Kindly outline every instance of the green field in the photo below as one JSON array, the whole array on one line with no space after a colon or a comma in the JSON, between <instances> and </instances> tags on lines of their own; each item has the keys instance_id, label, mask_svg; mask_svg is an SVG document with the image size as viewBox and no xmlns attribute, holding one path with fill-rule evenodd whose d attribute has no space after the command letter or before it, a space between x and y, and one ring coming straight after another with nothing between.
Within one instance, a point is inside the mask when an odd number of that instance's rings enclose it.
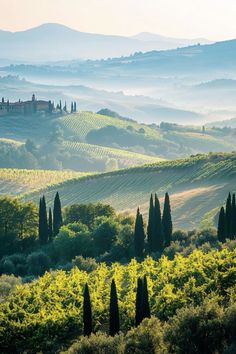
<instances>
[{"instance_id":1,"label":"green field","mask_svg":"<svg viewBox=\"0 0 236 354\"><path fill-rule=\"evenodd\" d=\"M106 159L116 159L119 166L126 167L148 163L152 163L160 161L165 159L159 158L137 153L124 150L106 147L98 145L89 144L69 141L64 141L63 146L69 151L77 153L81 155L86 154L89 158Z\"/></svg>"},{"instance_id":2,"label":"green field","mask_svg":"<svg viewBox=\"0 0 236 354\"><path fill-rule=\"evenodd\" d=\"M176 227L191 228L199 227L200 222L204 215L223 203L229 191L234 191L236 187L235 183L236 169L236 154L214 154L210 155L199 155L191 158L173 161L162 162L155 164L113 172L84 177L63 182L58 185L48 187L39 192L27 195L27 199L38 200L40 195L45 194L48 201L51 203L56 191L60 192L62 202L64 206L75 203L100 202L108 203L115 207L119 212L134 212L139 205L143 213L146 214L150 192L157 192L162 201L165 191L170 192L172 204L174 222Z\"/></svg>"},{"instance_id":3,"label":"green field","mask_svg":"<svg viewBox=\"0 0 236 354\"><path fill-rule=\"evenodd\" d=\"M155 137L153 138L161 137L159 132L144 124L140 124L131 120L120 119L102 115L91 112L79 112L81 113L76 113L65 116L59 119L61 126L70 134L75 134L77 138L84 140L89 132L94 129L99 129L111 125L113 125L119 128L127 128L127 126L132 126L136 130L143 128L145 129L145 133L150 137Z\"/></svg>"},{"instance_id":4,"label":"green field","mask_svg":"<svg viewBox=\"0 0 236 354\"><path fill-rule=\"evenodd\" d=\"M31 170L13 169L9 169L0 169L0 195L3 194L18 195L22 193L28 192L44 188L50 185L57 184L66 180L70 180L76 178L87 175L86 173L77 172L71 171L61 171L39 170Z\"/></svg>"}]
</instances>

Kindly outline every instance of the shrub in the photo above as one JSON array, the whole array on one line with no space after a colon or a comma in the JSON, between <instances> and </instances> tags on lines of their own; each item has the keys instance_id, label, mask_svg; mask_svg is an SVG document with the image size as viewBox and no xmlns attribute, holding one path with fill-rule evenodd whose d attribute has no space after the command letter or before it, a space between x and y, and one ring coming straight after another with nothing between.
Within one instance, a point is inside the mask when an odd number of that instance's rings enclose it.
<instances>
[{"instance_id":1,"label":"shrub","mask_svg":"<svg viewBox=\"0 0 236 354\"><path fill-rule=\"evenodd\" d=\"M224 325L223 324L223 309L215 302L211 303L206 302L203 306L195 307L191 306L188 308L184 308L178 311L176 315L169 322L165 331L164 337L168 349L168 353L179 354L195 354L199 353L204 354L215 354L217 351L222 352L223 345L225 337Z\"/></svg>"},{"instance_id":2,"label":"shrub","mask_svg":"<svg viewBox=\"0 0 236 354\"><path fill-rule=\"evenodd\" d=\"M30 254L27 258L28 272L29 274L38 275L43 275L48 269L49 271L50 263L50 259L48 255L41 251L37 251L39 252L34 252Z\"/></svg>"},{"instance_id":3,"label":"shrub","mask_svg":"<svg viewBox=\"0 0 236 354\"><path fill-rule=\"evenodd\" d=\"M113 337L111 337L105 334L99 332L96 334L92 334L89 338L87 337L82 337L80 341L74 343L70 349L66 351L61 353L62 354L98 354L123 354L124 352L124 346L123 335L117 335Z\"/></svg>"}]
</instances>

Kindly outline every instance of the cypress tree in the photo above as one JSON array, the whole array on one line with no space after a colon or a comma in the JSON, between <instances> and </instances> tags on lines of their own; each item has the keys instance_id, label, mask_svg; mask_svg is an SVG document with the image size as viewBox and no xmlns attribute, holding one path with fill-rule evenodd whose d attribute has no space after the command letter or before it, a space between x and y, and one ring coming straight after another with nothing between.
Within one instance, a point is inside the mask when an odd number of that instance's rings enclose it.
<instances>
[{"instance_id":1,"label":"cypress tree","mask_svg":"<svg viewBox=\"0 0 236 354\"><path fill-rule=\"evenodd\" d=\"M155 195L154 210L153 233L153 251L156 252L162 252L163 250L163 246L164 242L163 237L163 232L161 216L161 212L159 200L156 194Z\"/></svg>"},{"instance_id":2,"label":"cypress tree","mask_svg":"<svg viewBox=\"0 0 236 354\"><path fill-rule=\"evenodd\" d=\"M116 335L119 332L120 328L119 314L118 301L117 295L116 286L114 279L113 279L111 284L110 299L110 306L109 325L109 335L112 336Z\"/></svg>"},{"instance_id":3,"label":"cypress tree","mask_svg":"<svg viewBox=\"0 0 236 354\"><path fill-rule=\"evenodd\" d=\"M57 192L54 200L53 217L53 233L55 237L58 234L63 221L62 220L61 202L60 200L59 193Z\"/></svg>"},{"instance_id":4,"label":"cypress tree","mask_svg":"<svg viewBox=\"0 0 236 354\"><path fill-rule=\"evenodd\" d=\"M172 224L171 209L170 205L170 201L168 193L165 194L164 207L162 221L163 230L164 238L164 243L165 247L167 247L169 246L171 241L173 228Z\"/></svg>"},{"instance_id":5,"label":"cypress tree","mask_svg":"<svg viewBox=\"0 0 236 354\"><path fill-rule=\"evenodd\" d=\"M236 203L235 192L232 197L232 204L231 217L232 233L232 239L236 239Z\"/></svg>"},{"instance_id":6,"label":"cypress tree","mask_svg":"<svg viewBox=\"0 0 236 354\"><path fill-rule=\"evenodd\" d=\"M73 111L76 112L77 112L77 107L76 102L74 102L74 106Z\"/></svg>"},{"instance_id":7,"label":"cypress tree","mask_svg":"<svg viewBox=\"0 0 236 354\"><path fill-rule=\"evenodd\" d=\"M62 103L60 99L59 108L62 113Z\"/></svg>"},{"instance_id":8,"label":"cypress tree","mask_svg":"<svg viewBox=\"0 0 236 354\"><path fill-rule=\"evenodd\" d=\"M232 217L231 213L232 209L231 195L229 192L228 197L226 203L225 222L226 220L226 236L227 238L231 238L232 234Z\"/></svg>"},{"instance_id":9,"label":"cypress tree","mask_svg":"<svg viewBox=\"0 0 236 354\"><path fill-rule=\"evenodd\" d=\"M150 197L149 210L149 214L147 230L147 236L149 252L153 252L153 233L154 227L153 223L154 219L154 209L153 200L153 196L152 193Z\"/></svg>"},{"instance_id":10,"label":"cypress tree","mask_svg":"<svg viewBox=\"0 0 236 354\"><path fill-rule=\"evenodd\" d=\"M151 317L150 312L149 300L147 284L147 278L145 275L143 279L143 283L142 290L143 288L142 295L142 319L146 318L150 318Z\"/></svg>"},{"instance_id":11,"label":"cypress tree","mask_svg":"<svg viewBox=\"0 0 236 354\"><path fill-rule=\"evenodd\" d=\"M90 297L89 288L87 282L85 285L83 297L83 318L84 332L84 336L90 336L92 332L92 313Z\"/></svg>"},{"instance_id":12,"label":"cypress tree","mask_svg":"<svg viewBox=\"0 0 236 354\"><path fill-rule=\"evenodd\" d=\"M74 106L72 101L71 103L71 113L75 112L74 111Z\"/></svg>"},{"instance_id":13,"label":"cypress tree","mask_svg":"<svg viewBox=\"0 0 236 354\"><path fill-rule=\"evenodd\" d=\"M136 300L136 306L135 319L135 323L136 327L142 322L143 318L142 300L143 298L143 282L141 278L138 278L137 283Z\"/></svg>"},{"instance_id":14,"label":"cypress tree","mask_svg":"<svg viewBox=\"0 0 236 354\"><path fill-rule=\"evenodd\" d=\"M51 208L49 208L49 212L48 223L48 233L49 241L51 241L53 237L53 228L52 213Z\"/></svg>"},{"instance_id":15,"label":"cypress tree","mask_svg":"<svg viewBox=\"0 0 236 354\"><path fill-rule=\"evenodd\" d=\"M225 212L224 207L222 207L219 214L218 224L217 235L219 241L221 242L225 242L226 238L226 227L225 216Z\"/></svg>"},{"instance_id":16,"label":"cypress tree","mask_svg":"<svg viewBox=\"0 0 236 354\"><path fill-rule=\"evenodd\" d=\"M46 203L44 195L40 200L39 209L39 240L41 245L43 245L47 243L48 239L48 229L47 214Z\"/></svg>"},{"instance_id":17,"label":"cypress tree","mask_svg":"<svg viewBox=\"0 0 236 354\"><path fill-rule=\"evenodd\" d=\"M138 207L136 217L134 235L134 242L135 256L137 257L141 257L143 256L144 248L144 244L145 236L143 222L142 213L141 215Z\"/></svg>"}]
</instances>

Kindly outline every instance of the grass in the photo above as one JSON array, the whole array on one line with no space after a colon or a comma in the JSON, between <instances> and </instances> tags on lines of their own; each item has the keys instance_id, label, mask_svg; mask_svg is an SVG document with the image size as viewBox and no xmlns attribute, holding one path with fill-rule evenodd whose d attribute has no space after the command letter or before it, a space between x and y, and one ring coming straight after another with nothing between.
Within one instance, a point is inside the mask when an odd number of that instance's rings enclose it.
<instances>
[{"instance_id":1,"label":"grass","mask_svg":"<svg viewBox=\"0 0 236 354\"><path fill-rule=\"evenodd\" d=\"M39 192L27 195L27 199L31 199L38 201L39 196L44 193L50 205L57 190L60 193L63 206L75 203L99 202L108 203L115 207L120 212L129 212L134 213L137 207L140 206L143 213L146 214L149 196L151 192L156 192L161 199L167 190L171 196L174 223L176 227L191 228L199 227L200 221L209 211L217 206L222 204L229 191L234 191L235 187L234 183L236 174L236 154L213 154L211 155L201 155L186 159L173 161L161 162L154 164L112 172L79 178L68 181L46 188Z\"/></svg>"},{"instance_id":2,"label":"grass","mask_svg":"<svg viewBox=\"0 0 236 354\"><path fill-rule=\"evenodd\" d=\"M64 146L68 151L75 152L79 154L87 154L85 155L91 158L106 159L116 159L119 166L126 167L143 164L148 163L158 162L164 160L160 158L137 153L124 150L101 146L97 145L82 143L69 141L65 141Z\"/></svg>"},{"instance_id":3,"label":"grass","mask_svg":"<svg viewBox=\"0 0 236 354\"><path fill-rule=\"evenodd\" d=\"M90 131L94 129L99 129L111 125L115 126L118 128L126 128L131 125L137 132L140 128L144 128L146 135L151 138L162 138L158 131L146 125L142 124L129 120L115 118L97 114L93 112L79 112L81 113L76 113L65 116L59 119L61 126L66 130L68 134L74 134L78 139L85 140L86 136Z\"/></svg>"},{"instance_id":4,"label":"grass","mask_svg":"<svg viewBox=\"0 0 236 354\"><path fill-rule=\"evenodd\" d=\"M64 181L68 181L72 179L87 175L86 173L77 172L69 171L62 171L40 170L11 169L0 168L0 195L2 194L18 195L22 193L31 192L39 189L46 188L50 185L50 186L55 185Z\"/></svg>"}]
</instances>

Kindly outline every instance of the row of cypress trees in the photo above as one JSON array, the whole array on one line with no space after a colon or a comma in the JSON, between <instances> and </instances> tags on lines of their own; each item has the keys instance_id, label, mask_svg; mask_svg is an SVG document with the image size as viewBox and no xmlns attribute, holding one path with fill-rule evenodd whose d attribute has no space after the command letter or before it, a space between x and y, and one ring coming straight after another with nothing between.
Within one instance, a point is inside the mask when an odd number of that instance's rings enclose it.
<instances>
[{"instance_id":1,"label":"row of cypress trees","mask_svg":"<svg viewBox=\"0 0 236 354\"><path fill-rule=\"evenodd\" d=\"M219 241L224 242L225 242L227 238L231 240L236 239L236 199L235 192L231 197L231 193L229 193L226 202L226 207L222 206L220 210L218 222L218 225L217 234Z\"/></svg>"},{"instance_id":2,"label":"row of cypress trees","mask_svg":"<svg viewBox=\"0 0 236 354\"><path fill-rule=\"evenodd\" d=\"M164 248L169 246L171 241L173 229L171 212L170 199L168 193L166 193L164 201L163 216L161 213L161 209L159 200L156 193L153 200L153 194L151 194L149 206L149 213L147 229L147 250L149 253L158 252L162 252ZM145 235L144 227L143 218L139 208L137 210L135 225L134 236L134 241L135 257L141 257L144 255L146 234Z\"/></svg>"},{"instance_id":3,"label":"row of cypress trees","mask_svg":"<svg viewBox=\"0 0 236 354\"><path fill-rule=\"evenodd\" d=\"M39 215L38 234L39 240L41 245L45 245L47 243L52 240L52 238L58 234L59 230L62 225L62 214L60 197L58 191L55 196L54 201L53 212L51 208L49 208L49 212L47 215L47 209L45 196L44 195L41 199L40 197L39 208Z\"/></svg>"},{"instance_id":4,"label":"row of cypress trees","mask_svg":"<svg viewBox=\"0 0 236 354\"><path fill-rule=\"evenodd\" d=\"M144 318L150 318L151 314L150 315L149 296L148 294L147 279L145 275L143 279L139 278L137 282L137 287L135 307L135 325L136 327L141 323ZM110 294L109 317L109 336L115 336L120 330L120 323L119 308L117 292L116 286L114 278L111 283ZM92 309L90 296L88 284L86 282L83 297L83 316L84 336L89 336L93 332L92 313Z\"/></svg>"}]
</instances>

